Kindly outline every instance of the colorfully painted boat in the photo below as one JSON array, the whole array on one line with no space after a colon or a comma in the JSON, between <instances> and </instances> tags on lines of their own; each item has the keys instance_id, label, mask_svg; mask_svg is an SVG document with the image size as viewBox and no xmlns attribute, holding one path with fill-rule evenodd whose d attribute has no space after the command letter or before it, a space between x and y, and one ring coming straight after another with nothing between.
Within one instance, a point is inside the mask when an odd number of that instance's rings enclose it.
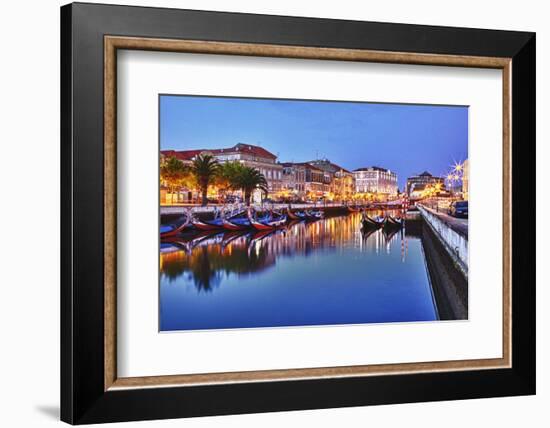
<instances>
[{"instance_id":1,"label":"colorfully painted boat","mask_svg":"<svg viewBox=\"0 0 550 428\"><path fill-rule=\"evenodd\" d=\"M188 214L185 218L178 223L166 225L160 225L160 235L161 239L173 237L186 230L192 227L191 218Z\"/></svg>"},{"instance_id":2,"label":"colorfully painted boat","mask_svg":"<svg viewBox=\"0 0 550 428\"><path fill-rule=\"evenodd\" d=\"M222 224L223 228L229 231L237 231L249 229L251 226L249 219L245 217L243 218L237 218L229 220L227 219L222 219Z\"/></svg>"},{"instance_id":3,"label":"colorfully painted boat","mask_svg":"<svg viewBox=\"0 0 550 428\"><path fill-rule=\"evenodd\" d=\"M306 220L311 221L319 220L323 218L324 218L324 212L320 210L316 211L306 210L305 212Z\"/></svg>"},{"instance_id":4,"label":"colorfully painted boat","mask_svg":"<svg viewBox=\"0 0 550 428\"><path fill-rule=\"evenodd\" d=\"M306 215L303 211L299 211L293 212L292 211L290 208L287 208L287 214L289 219L294 220L304 220L306 219Z\"/></svg>"},{"instance_id":5,"label":"colorfully painted boat","mask_svg":"<svg viewBox=\"0 0 550 428\"><path fill-rule=\"evenodd\" d=\"M216 218L212 220L206 220L202 221L197 219L193 220L193 226L200 230L209 231L214 230L218 230L223 228L223 219L221 218Z\"/></svg>"},{"instance_id":6,"label":"colorfully painted boat","mask_svg":"<svg viewBox=\"0 0 550 428\"><path fill-rule=\"evenodd\" d=\"M248 218L253 228L257 230L269 230L277 228L284 226L287 220L287 215L282 215L274 216L273 214L269 215L269 218L265 220L258 220L253 217L250 210L248 212Z\"/></svg>"}]
</instances>

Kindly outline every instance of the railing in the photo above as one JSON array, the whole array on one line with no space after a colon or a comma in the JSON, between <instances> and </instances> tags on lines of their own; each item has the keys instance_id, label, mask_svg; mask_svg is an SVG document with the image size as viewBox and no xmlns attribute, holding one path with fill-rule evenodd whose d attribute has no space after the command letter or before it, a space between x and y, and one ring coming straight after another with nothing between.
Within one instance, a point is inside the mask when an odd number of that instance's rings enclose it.
<instances>
[{"instance_id":1,"label":"railing","mask_svg":"<svg viewBox=\"0 0 550 428\"><path fill-rule=\"evenodd\" d=\"M440 215L433 209L421 204L417 205L422 216L435 234L451 257L462 271L467 278L468 275L468 238L462 234L456 231L442 219Z\"/></svg>"}]
</instances>

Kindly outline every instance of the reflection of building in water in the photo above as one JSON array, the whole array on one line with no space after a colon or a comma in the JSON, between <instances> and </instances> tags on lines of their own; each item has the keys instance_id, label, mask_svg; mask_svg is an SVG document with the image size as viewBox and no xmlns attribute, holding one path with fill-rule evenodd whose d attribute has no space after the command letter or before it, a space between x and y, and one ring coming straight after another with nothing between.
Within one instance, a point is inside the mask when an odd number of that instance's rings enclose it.
<instances>
[{"instance_id":1,"label":"reflection of building in water","mask_svg":"<svg viewBox=\"0 0 550 428\"><path fill-rule=\"evenodd\" d=\"M219 285L224 275L250 275L274 266L278 257L308 256L318 249L343 252L351 246L363 251L382 255L397 251L396 244L400 246L401 256L403 261L407 247L406 236L419 236L411 222L411 234L398 229L391 231L381 229L361 232L361 214L348 215L350 216L329 218L311 223L299 222L291 225L287 228L271 232L237 232L217 233L203 237L192 235L184 242L177 242L181 246L189 245L186 249L160 255L160 272L170 282L183 275L189 275L198 291L210 291ZM384 212L371 212L372 216L380 215Z\"/></svg>"}]
</instances>

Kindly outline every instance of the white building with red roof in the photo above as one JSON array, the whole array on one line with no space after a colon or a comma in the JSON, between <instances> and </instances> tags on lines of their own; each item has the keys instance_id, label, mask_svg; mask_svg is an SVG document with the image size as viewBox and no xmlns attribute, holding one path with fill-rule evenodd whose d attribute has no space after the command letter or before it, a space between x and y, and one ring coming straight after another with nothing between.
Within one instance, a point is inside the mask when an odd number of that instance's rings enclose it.
<instances>
[{"instance_id":1,"label":"white building with red roof","mask_svg":"<svg viewBox=\"0 0 550 428\"><path fill-rule=\"evenodd\" d=\"M185 163L190 164L199 154L209 154L216 158L220 163L231 162L238 162L246 166L254 168L260 171L265 177L268 184L269 193L275 193L281 190L282 184L282 166L276 162L277 156L262 147L248 144L239 143L232 147L217 149L199 149L178 151L174 150L161 150L161 160L171 157L175 157Z\"/></svg>"}]
</instances>

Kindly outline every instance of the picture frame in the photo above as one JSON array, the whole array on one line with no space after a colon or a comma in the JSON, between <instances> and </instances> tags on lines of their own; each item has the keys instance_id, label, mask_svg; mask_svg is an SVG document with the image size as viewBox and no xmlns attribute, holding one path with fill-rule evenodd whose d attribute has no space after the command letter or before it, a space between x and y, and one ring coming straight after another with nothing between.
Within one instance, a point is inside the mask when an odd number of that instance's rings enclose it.
<instances>
[{"instance_id":1,"label":"picture frame","mask_svg":"<svg viewBox=\"0 0 550 428\"><path fill-rule=\"evenodd\" d=\"M108 422L414 402L535 394L535 33L212 12L74 3L61 7L61 420L73 424ZM116 265L117 170L116 166L117 96L117 50L135 50L405 64L452 66L501 69L503 73L503 247L503 354L502 359L411 363L376 366L333 367L229 373L119 378L116 371L117 324Z\"/></svg>"}]
</instances>

